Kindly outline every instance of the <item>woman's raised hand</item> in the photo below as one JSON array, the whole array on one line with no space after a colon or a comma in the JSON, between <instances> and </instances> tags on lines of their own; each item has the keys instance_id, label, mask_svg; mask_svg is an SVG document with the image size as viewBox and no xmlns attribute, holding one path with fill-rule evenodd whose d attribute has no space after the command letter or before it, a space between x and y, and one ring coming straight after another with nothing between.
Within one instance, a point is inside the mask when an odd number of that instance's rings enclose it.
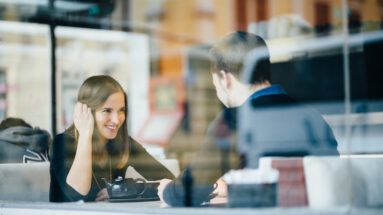
<instances>
[{"instance_id":1,"label":"woman's raised hand","mask_svg":"<svg viewBox=\"0 0 383 215\"><path fill-rule=\"evenodd\" d=\"M90 108L85 104L78 102L77 102L74 109L74 124L79 133L80 136L86 137L90 137L93 135L94 123L94 119Z\"/></svg>"},{"instance_id":2,"label":"woman's raised hand","mask_svg":"<svg viewBox=\"0 0 383 215\"><path fill-rule=\"evenodd\" d=\"M92 175L92 138L94 126L94 120L91 109L85 104L78 102L74 108L74 124L79 134L76 153L73 163L69 172L66 179L66 183L73 188L82 195L87 195L91 187Z\"/></svg>"}]
</instances>

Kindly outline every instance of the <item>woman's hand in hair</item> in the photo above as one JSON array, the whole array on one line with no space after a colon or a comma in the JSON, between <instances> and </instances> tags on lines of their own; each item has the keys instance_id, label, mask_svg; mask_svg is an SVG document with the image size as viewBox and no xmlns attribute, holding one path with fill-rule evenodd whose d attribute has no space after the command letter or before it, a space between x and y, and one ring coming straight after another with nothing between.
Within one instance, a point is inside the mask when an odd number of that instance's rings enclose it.
<instances>
[{"instance_id":1,"label":"woman's hand in hair","mask_svg":"<svg viewBox=\"0 0 383 215\"><path fill-rule=\"evenodd\" d=\"M79 133L80 136L89 138L92 137L93 133L94 125L94 120L91 109L85 104L79 102L75 105L74 112L74 124Z\"/></svg>"}]
</instances>

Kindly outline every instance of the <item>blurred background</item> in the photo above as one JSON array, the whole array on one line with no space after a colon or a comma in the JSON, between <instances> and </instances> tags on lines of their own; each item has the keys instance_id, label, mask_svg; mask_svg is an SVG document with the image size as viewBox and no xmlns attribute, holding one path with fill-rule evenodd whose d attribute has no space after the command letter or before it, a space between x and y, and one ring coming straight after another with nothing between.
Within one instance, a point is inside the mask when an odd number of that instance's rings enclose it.
<instances>
[{"instance_id":1,"label":"blurred background","mask_svg":"<svg viewBox=\"0 0 383 215\"><path fill-rule=\"evenodd\" d=\"M381 63L383 47L383 1L378 0L179 0L0 0L0 120L10 117L18 117L33 125L46 130L52 135L63 132L73 121L73 109L80 84L90 75L105 74L110 75L118 80L129 95L129 124L130 134L142 143L157 159L171 158L178 159L180 170L185 169L197 155L209 124L222 108L211 80L208 52L213 43L226 34L238 30L256 33L265 39L270 49L272 66L271 81L282 85L291 97L318 110L330 125L338 142L338 151L343 155L380 157L383 152L383 67Z\"/></svg>"}]
</instances>

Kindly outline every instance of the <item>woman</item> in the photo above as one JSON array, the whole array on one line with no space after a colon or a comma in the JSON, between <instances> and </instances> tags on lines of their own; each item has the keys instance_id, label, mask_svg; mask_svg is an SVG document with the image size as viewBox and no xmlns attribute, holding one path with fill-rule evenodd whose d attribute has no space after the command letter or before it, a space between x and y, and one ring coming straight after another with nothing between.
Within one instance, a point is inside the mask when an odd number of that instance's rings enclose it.
<instances>
[{"instance_id":1,"label":"woman","mask_svg":"<svg viewBox=\"0 0 383 215\"><path fill-rule=\"evenodd\" d=\"M146 152L144 148L129 136L126 122L127 116L127 100L126 95L119 83L109 76L94 76L87 79L80 88L78 94L77 103L74 109L74 123L63 133L56 136L53 141L51 165L50 170L51 175L50 196L50 201L55 202L63 202L83 200L86 201L99 201L109 198L102 177L110 181L119 176L125 176L126 169L129 165L133 167L148 180L158 180L164 178L174 178L171 172Z\"/></svg>"}]
</instances>

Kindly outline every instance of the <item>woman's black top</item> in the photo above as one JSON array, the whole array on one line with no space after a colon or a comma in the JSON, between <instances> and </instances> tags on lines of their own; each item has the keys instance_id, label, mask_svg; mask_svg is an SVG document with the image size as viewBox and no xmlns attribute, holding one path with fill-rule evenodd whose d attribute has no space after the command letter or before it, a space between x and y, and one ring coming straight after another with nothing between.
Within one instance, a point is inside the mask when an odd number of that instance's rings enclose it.
<instances>
[{"instance_id":1,"label":"woman's black top","mask_svg":"<svg viewBox=\"0 0 383 215\"><path fill-rule=\"evenodd\" d=\"M119 145L113 141L109 141L106 146L107 151L110 159L105 165L101 166L93 162L92 167L92 177L91 188L87 195L82 195L69 185L66 182L67 175L73 163L77 147L76 141L73 137L64 133L55 136L53 143L51 155L50 173L51 177L50 192L50 202L69 202L82 200L87 201L94 201L99 191L103 188L105 188L105 182L100 178L104 178L110 181L120 176L124 177L127 167L132 166L139 173L148 180L157 180L165 178L174 179L174 175L165 167L155 159L138 143L129 136L129 153L130 151L128 162L121 168L117 168L117 164L120 162L124 152Z\"/></svg>"}]
</instances>

